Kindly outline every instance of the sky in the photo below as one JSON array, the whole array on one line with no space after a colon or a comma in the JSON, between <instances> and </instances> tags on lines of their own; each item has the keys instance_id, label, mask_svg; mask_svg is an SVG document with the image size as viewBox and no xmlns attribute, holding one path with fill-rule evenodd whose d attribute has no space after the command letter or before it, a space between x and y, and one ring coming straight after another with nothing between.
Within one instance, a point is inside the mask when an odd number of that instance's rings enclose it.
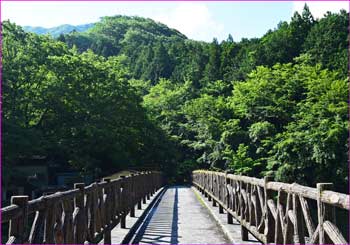
<instances>
[{"instance_id":1,"label":"sky","mask_svg":"<svg viewBox=\"0 0 350 245\"><path fill-rule=\"evenodd\" d=\"M257 2L198 2L183 1L161 2L157 1L149 2L101 1L95 2L69 1L36 1L1 1L1 20L9 20L19 25L50 27L66 24L76 25L97 22L101 16L128 15L146 17L163 23L178 30L191 39L211 42L215 36L219 41L226 39L230 33L235 41L239 41L243 38L247 38L260 37L270 29L275 29L280 21L289 21L295 11L302 11L305 1ZM337 12L341 9L349 10L349 2L345 1L313 1L307 3L314 17L320 18L328 11Z\"/></svg>"}]
</instances>

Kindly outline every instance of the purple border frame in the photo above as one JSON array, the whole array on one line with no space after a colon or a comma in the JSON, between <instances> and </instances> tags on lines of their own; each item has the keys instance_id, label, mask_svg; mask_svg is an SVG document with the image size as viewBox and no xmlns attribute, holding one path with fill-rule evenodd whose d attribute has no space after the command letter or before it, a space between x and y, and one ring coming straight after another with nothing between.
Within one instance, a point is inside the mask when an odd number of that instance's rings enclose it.
<instances>
[{"instance_id":1,"label":"purple border frame","mask_svg":"<svg viewBox=\"0 0 350 245\"><path fill-rule=\"evenodd\" d=\"M51 0L0 0L0 23L2 21L1 16L2 11L1 4L3 2L304 2L304 0L242 0L180 0L104 0L100 1L96 0L57 0L59 1ZM1 192L0 199L0 206L2 209L2 145L2 79L3 75L2 68L2 23L0 26L0 140L0 188ZM348 82L348 119L349 123L348 130L349 128L348 143L348 175L350 179L350 81ZM348 75L349 81L350 79L350 21L349 19L348 34ZM323 0L307 0L307 2L348 2L348 9L350 14L350 0L339 0L335 1ZM347 217L350 225L350 211ZM348 186L348 195L350 191L350 180ZM2 236L2 230L0 227L0 240ZM0 226L2 226L1 223L1 211L0 214ZM348 241L350 241L350 235L349 233ZM198 245L196 244L190 244L193 245ZM244 245L242 244L236 244L239 245Z\"/></svg>"}]
</instances>

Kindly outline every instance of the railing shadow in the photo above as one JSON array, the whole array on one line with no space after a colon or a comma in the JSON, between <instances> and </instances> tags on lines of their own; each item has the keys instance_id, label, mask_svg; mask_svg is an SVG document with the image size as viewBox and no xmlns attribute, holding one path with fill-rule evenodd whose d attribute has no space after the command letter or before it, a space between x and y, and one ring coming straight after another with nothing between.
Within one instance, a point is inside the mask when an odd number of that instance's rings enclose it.
<instances>
[{"instance_id":1,"label":"railing shadow","mask_svg":"<svg viewBox=\"0 0 350 245\"><path fill-rule=\"evenodd\" d=\"M179 243L178 238L178 187L174 187L176 188L175 191L174 203L173 210L172 228L171 244L177 244Z\"/></svg>"},{"instance_id":2,"label":"railing shadow","mask_svg":"<svg viewBox=\"0 0 350 245\"><path fill-rule=\"evenodd\" d=\"M131 244L140 244L138 243L147 244L179 244L178 225L178 188L182 188L184 187L174 186L168 188L162 195L152 209L137 233ZM162 202L162 199L168 199L169 201L166 201ZM173 198L173 202L169 200Z\"/></svg>"}]
</instances>

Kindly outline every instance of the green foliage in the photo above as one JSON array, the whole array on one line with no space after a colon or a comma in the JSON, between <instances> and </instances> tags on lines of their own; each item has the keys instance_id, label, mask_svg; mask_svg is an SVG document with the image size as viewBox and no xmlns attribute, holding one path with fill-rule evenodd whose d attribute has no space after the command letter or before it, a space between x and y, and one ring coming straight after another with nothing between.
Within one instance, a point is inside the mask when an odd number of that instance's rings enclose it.
<instances>
[{"instance_id":1,"label":"green foliage","mask_svg":"<svg viewBox=\"0 0 350 245\"><path fill-rule=\"evenodd\" d=\"M204 75L204 82L209 83L207 82L215 81L220 79L220 52L221 54L220 46L218 43L217 39L214 38L213 42L210 44L209 49L209 59L207 64L205 68Z\"/></svg>"},{"instance_id":2,"label":"green foliage","mask_svg":"<svg viewBox=\"0 0 350 245\"><path fill-rule=\"evenodd\" d=\"M296 103L302 98L304 92L302 85L298 79L291 79L295 74L297 68L292 67L292 64L281 65L277 64L273 68L259 67L249 75L248 81L241 83L235 83L231 102L232 108L238 116L250 122L265 121L272 123L277 127L282 127L290 121L294 111Z\"/></svg>"},{"instance_id":3,"label":"green foliage","mask_svg":"<svg viewBox=\"0 0 350 245\"><path fill-rule=\"evenodd\" d=\"M228 166L228 170L233 172L237 174L250 175L252 175L254 168L260 164L256 163L248 154L248 150L249 146L245 146L244 144L240 144L237 150L234 154L233 153Z\"/></svg>"},{"instance_id":4,"label":"green foliage","mask_svg":"<svg viewBox=\"0 0 350 245\"><path fill-rule=\"evenodd\" d=\"M287 63L292 61L294 57L299 56L302 50L302 46L310 30L314 24L314 20L308 7L305 5L301 15L297 12L295 12L290 22L291 23L283 22L279 23L278 27L275 31L270 31L261 39L259 48L255 54L256 62L257 65L265 65L272 66L277 63Z\"/></svg>"},{"instance_id":5,"label":"green foliage","mask_svg":"<svg viewBox=\"0 0 350 245\"><path fill-rule=\"evenodd\" d=\"M347 38L348 14L344 11L338 14L327 13L321 20L314 20L306 5L301 14L295 13L290 22L281 22L276 29L268 31L262 38L244 39L236 43L231 36L219 44L215 38L212 43L199 42L188 39L177 31L149 19L123 16L105 17L86 32L74 32L60 36L57 40L25 32L20 28L7 22L3 22L3 110L5 163L16 163L22 156L44 155L53 161L65 165L70 164L83 171L90 171L97 167L107 172L131 166L151 165L160 166L173 181L188 180L191 170L198 168L207 168L260 177L268 173L274 174L277 180L313 185L317 182L334 182L338 190L344 190L348 181L347 172L348 99L347 58Z\"/></svg>"},{"instance_id":6,"label":"green foliage","mask_svg":"<svg viewBox=\"0 0 350 245\"><path fill-rule=\"evenodd\" d=\"M305 51L311 55L313 63L320 63L323 67L331 69L339 69L342 73L343 77L347 77L348 67L348 56L347 49L349 40L348 39L348 35L349 15L344 9L338 14L328 12L325 17L319 20L313 27L310 31L303 46Z\"/></svg>"},{"instance_id":7,"label":"green foliage","mask_svg":"<svg viewBox=\"0 0 350 245\"><path fill-rule=\"evenodd\" d=\"M297 105L298 111L294 116L294 121L287 126L286 130L276 137L276 143L273 150L275 163L269 168L276 168L276 163L278 163L277 175L280 180L289 180L293 179L304 183L311 184L332 179L339 188L344 187L348 181L347 172L347 150L348 120L347 116L348 80L346 79L338 80L338 73L307 67L309 78L304 82L307 89L306 98ZM314 78L311 77L313 72Z\"/></svg>"},{"instance_id":8,"label":"green foliage","mask_svg":"<svg viewBox=\"0 0 350 245\"><path fill-rule=\"evenodd\" d=\"M121 55L126 55L132 76L137 79L151 80L153 84L157 82L159 78L170 78L174 69L173 58L169 56L168 52L170 43L178 41L179 40L182 44L186 38L183 34L160 23L157 23L152 20L139 17L116 16L104 17L90 29L86 32L80 33L76 32L64 35L64 39L70 48L76 45L79 51L82 52L91 49L97 54L107 57Z\"/></svg>"},{"instance_id":9,"label":"green foliage","mask_svg":"<svg viewBox=\"0 0 350 245\"><path fill-rule=\"evenodd\" d=\"M173 153L167 153L167 147L171 148L172 143L162 131L150 122L141 105L141 98L128 83L129 76L124 56L104 58L95 54L91 51L79 54L74 49L70 50L61 42L57 42L45 36L40 36L23 32L19 27L7 22L3 22L3 95L4 101L3 108L4 136L6 156L5 161L16 164L21 157L30 158L34 155L43 155L55 162L60 162L62 166L69 164L82 171L89 172L98 167L107 172L141 164L152 165L162 165L172 157ZM149 149L159 148L160 152Z\"/></svg>"},{"instance_id":10,"label":"green foliage","mask_svg":"<svg viewBox=\"0 0 350 245\"><path fill-rule=\"evenodd\" d=\"M275 129L274 125L268 122L264 121L265 122L257 122L252 124L249 129L249 136L252 142L256 142L260 141L264 139L268 136L272 135L274 133Z\"/></svg>"}]
</instances>

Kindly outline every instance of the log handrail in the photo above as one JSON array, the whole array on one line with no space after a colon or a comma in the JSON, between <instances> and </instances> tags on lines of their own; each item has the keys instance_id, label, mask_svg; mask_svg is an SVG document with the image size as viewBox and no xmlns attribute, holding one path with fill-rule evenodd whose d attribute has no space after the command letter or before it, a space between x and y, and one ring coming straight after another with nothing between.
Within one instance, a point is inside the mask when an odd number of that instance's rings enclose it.
<instances>
[{"instance_id":1,"label":"log handrail","mask_svg":"<svg viewBox=\"0 0 350 245\"><path fill-rule=\"evenodd\" d=\"M2 243L15 244L32 243L39 244L45 243L64 244L73 244L96 243L103 239L105 244L111 244L111 231L117 224L122 223L125 227L125 217L130 211L132 214L136 204L141 209L141 201L146 197L148 198L163 186L162 173L155 171L149 171L135 174L112 180L104 178L102 182L96 183L86 186L82 183L78 183L74 185L74 189L43 196L28 202L28 196L13 196L11 199L11 205L1 209L1 224L9 222L9 233L7 241L2 241Z\"/></svg>"},{"instance_id":2,"label":"log handrail","mask_svg":"<svg viewBox=\"0 0 350 245\"><path fill-rule=\"evenodd\" d=\"M332 191L332 184L328 183L321 183L317 184L317 188L303 186L295 183L291 184L272 181L268 176L263 179L251 177L204 170L197 170L192 172L192 184L196 187L207 197L209 201L213 201L213 206L218 205L221 214L225 208L227 215L227 222L232 223L233 217L240 222L242 238L244 240L248 239L248 231L263 243L290 244L316 243L321 244L343 243L347 241L336 225L335 212L335 208L350 211L350 196L345 194ZM312 206L318 212L312 216L309 202L314 202Z\"/></svg>"}]
</instances>

